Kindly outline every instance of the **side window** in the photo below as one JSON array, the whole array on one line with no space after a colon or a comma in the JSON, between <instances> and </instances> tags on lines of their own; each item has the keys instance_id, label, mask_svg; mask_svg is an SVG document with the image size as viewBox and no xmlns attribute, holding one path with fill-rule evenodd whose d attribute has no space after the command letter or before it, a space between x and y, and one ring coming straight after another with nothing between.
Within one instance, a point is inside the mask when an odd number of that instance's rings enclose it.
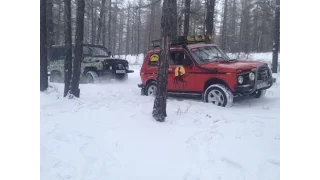
<instances>
[{"instance_id":1,"label":"side window","mask_svg":"<svg viewBox=\"0 0 320 180\"><path fill-rule=\"evenodd\" d=\"M186 58L184 52L182 51L177 51L175 52L171 52L170 55L170 65L183 65L183 60Z\"/></svg>"},{"instance_id":2,"label":"side window","mask_svg":"<svg viewBox=\"0 0 320 180\"><path fill-rule=\"evenodd\" d=\"M157 53L155 53L150 56L148 65L151 66L158 66L160 55Z\"/></svg>"}]
</instances>

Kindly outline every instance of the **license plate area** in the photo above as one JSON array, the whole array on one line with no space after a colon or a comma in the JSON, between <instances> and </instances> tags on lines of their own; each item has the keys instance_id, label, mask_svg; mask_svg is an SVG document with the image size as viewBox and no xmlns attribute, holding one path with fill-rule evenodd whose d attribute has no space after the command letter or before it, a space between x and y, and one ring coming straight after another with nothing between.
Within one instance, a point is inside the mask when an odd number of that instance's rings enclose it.
<instances>
[{"instance_id":1,"label":"license plate area","mask_svg":"<svg viewBox=\"0 0 320 180\"><path fill-rule=\"evenodd\" d=\"M264 88L268 86L268 83L266 82L261 81L257 83L257 89L259 89Z\"/></svg>"},{"instance_id":2,"label":"license plate area","mask_svg":"<svg viewBox=\"0 0 320 180\"><path fill-rule=\"evenodd\" d=\"M125 73L127 71L123 70L116 70L116 73Z\"/></svg>"}]
</instances>

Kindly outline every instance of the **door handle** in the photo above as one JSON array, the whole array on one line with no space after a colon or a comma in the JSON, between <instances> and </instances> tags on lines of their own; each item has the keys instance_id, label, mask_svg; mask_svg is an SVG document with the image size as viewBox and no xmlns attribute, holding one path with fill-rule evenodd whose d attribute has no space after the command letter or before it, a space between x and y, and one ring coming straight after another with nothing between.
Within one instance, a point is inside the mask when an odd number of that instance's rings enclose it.
<instances>
[{"instance_id":1,"label":"door handle","mask_svg":"<svg viewBox=\"0 0 320 180\"><path fill-rule=\"evenodd\" d=\"M168 68L169 71L172 71L172 68Z\"/></svg>"}]
</instances>

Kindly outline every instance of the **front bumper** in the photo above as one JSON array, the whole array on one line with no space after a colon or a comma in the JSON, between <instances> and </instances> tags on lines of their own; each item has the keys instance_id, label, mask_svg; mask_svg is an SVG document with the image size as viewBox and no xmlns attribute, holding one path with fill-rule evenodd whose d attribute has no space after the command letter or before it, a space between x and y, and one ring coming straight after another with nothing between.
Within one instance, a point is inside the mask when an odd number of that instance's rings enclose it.
<instances>
[{"instance_id":1,"label":"front bumper","mask_svg":"<svg viewBox=\"0 0 320 180\"><path fill-rule=\"evenodd\" d=\"M238 85L234 88L235 94L246 95L252 94L253 93L259 90L263 90L268 89L276 82L276 78L274 78L273 79L271 69L266 66L261 66L256 69L255 76L256 77L255 80L250 83L245 84L241 85ZM258 77L258 73L261 68L268 69L269 77L268 79L263 79L265 80L259 79L257 78L260 77L260 73Z\"/></svg>"},{"instance_id":2,"label":"front bumper","mask_svg":"<svg viewBox=\"0 0 320 180\"><path fill-rule=\"evenodd\" d=\"M141 88L141 95L145 95L145 86L142 84L138 84L138 87Z\"/></svg>"}]
</instances>

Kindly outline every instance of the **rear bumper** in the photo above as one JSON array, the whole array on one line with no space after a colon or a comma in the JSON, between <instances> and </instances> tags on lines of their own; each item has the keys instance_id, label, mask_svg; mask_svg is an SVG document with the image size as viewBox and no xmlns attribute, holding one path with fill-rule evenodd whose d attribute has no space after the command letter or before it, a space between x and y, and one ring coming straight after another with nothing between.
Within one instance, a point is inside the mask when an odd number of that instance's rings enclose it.
<instances>
[{"instance_id":1,"label":"rear bumper","mask_svg":"<svg viewBox=\"0 0 320 180\"><path fill-rule=\"evenodd\" d=\"M125 70L125 73L116 73L116 70L118 70L118 69L110 70L106 69L104 70L98 71L99 76L107 76L121 74L129 73L133 73L135 71L131 70ZM120 70L122 70L121 68Z\"/></svg>"}]
</instances>

